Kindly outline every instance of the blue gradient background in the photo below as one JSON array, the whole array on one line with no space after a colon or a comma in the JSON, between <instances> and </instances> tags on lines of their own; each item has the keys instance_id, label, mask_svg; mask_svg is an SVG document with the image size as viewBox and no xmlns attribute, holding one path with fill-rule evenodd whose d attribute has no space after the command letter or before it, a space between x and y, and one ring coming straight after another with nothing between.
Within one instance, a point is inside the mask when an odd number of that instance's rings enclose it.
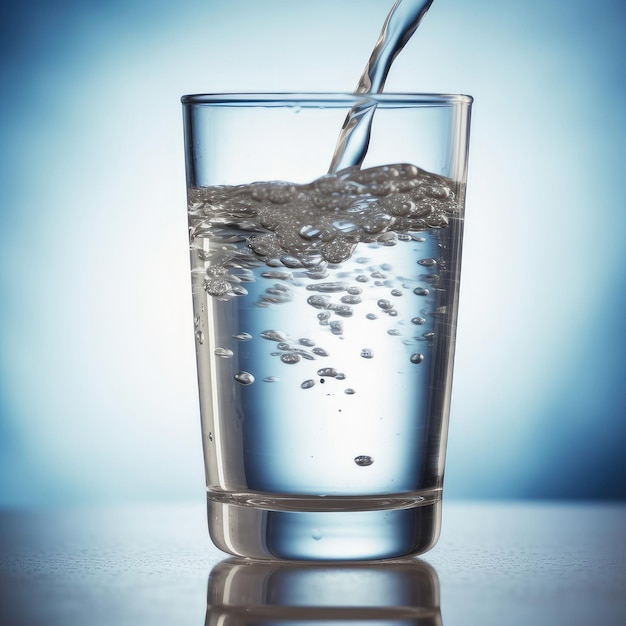
<instances>
[{"instance_id":1,"label":"blue gradient background","mask_svg":"<svg viewBox=\"0 0 626 626\"><path fill-rule=\"evenodd\" d=\"M354 87L392 1L388 0L124 0L29 0L2 4L1 27L0 310L0 506L14 506L137 499L204 497L189 294L180 95L193 92L270 90L347 91ZM476 99L473 120L462 305L446 482L447 497L626 498L624 335L626 210L622 193L626 46L623 34L626 10L621 1L501 0L436 0L420 31L395 64L386 90L471 93Z\"/></svg>"}]
</instances>

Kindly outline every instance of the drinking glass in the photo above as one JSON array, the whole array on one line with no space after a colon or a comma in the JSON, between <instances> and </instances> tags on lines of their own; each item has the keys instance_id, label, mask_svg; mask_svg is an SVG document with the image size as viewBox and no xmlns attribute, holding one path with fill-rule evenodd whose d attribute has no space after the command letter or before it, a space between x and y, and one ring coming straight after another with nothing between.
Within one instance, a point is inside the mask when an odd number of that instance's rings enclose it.
<instances>
[{"instance_id":1,"label":"drinking glass","mask_svg":"<svg viewBox=\"0 0 626 626\"><path fill-rule=\"evenodd\" d=\"M183 96L193 307L210 536L217 547L233 555L263 559L330 560L386 559L423 553L434 545L440 532L441 504L457 317L471 97L460 95L399 94L213 94ZM358 140L367 148L363 162L328 174L341 128L355 123L354 112L367 110L372 122Z\"/></svg>"}]
</instances>

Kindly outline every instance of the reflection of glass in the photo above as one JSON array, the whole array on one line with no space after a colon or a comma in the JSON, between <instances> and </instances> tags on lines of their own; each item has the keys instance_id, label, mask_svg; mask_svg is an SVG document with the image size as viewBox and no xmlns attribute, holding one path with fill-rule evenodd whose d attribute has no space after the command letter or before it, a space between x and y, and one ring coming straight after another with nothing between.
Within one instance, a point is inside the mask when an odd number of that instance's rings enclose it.
<instances>
[{"instance_id":1,"label":"reflection of glass","mask_svg":"<svg viewBox=\"0 0 626 626\"><path fill-rule=\"evenodd\" d=\"M435 570L425 562L418 560L376 563L324 564L282 563L229 559L218 564L212 571L209 578L207 608L205 626L230 626L284 624L303 624L307 625L354 622L362 622L372 626L381 624L432 626L442 625L439 601L439 582Z\"/></svg>"}]
</instances>

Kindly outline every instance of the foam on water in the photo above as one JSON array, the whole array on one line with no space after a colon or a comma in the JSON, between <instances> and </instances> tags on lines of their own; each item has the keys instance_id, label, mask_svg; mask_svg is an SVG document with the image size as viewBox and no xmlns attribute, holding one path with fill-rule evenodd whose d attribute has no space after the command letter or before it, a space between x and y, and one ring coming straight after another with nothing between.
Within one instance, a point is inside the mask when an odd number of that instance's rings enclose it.
<instances>
[{"instance_id":1,"label":"foam on water","mask_svg":"<svg viewBox=\"0 0 626 626\"><path fill-rule=\"evenodd\" d=\"M398 235L445 227L458 208L452 181L409 164L396 164L365 169L349 168L336 174L326 175L308 184L300 185L284 182L260 182L247 185L189 189L189 214L191 239L211 237L212 250L202 252L208 264L203 288L211 296L226 300L248 294L241 283L247 279L250 268L263 264L270 267L261 276L278 280L290 280L294 274L286 269L305 269L312 278L321 278L328 264L339 264L350 258L359 243L376 243L386 246L396 246ZM324 310L328 304L328 294L350 291L336 312L348 318L351 314L350 305L358 303L358 287L340 281L312 283L307 289L315 292L308 299L309 304ZM276 287L268 296L272 302L279 302L288 295ZM386 300L379 302L380 309L389 312L394 306ZM425 267L436 265L436 259L426 258L419 261Z\"/></svg>"}]
</instances>

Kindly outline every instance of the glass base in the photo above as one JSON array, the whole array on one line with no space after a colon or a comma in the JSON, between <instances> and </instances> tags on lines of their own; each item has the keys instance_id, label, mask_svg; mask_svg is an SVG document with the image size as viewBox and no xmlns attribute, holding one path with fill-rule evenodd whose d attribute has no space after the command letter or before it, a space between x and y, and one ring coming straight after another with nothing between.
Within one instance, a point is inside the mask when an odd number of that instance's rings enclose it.
<instances>
[{"instance_id":1,"label":"glass base","mask_svg":"<svg viewBox=\"0 0 626 626\"><path fill-rule=\"evenodd\" d=\"M210 493L208 497L208 520L211 539L219 549L232 555L258 559L312 560L324 561L375 560L398 558L422 554L432 548L438 540L441 526L441 490L426 493L369 498L351 497L291 497L285 498L238 496Z\"/></svg>"}]
</instances>

